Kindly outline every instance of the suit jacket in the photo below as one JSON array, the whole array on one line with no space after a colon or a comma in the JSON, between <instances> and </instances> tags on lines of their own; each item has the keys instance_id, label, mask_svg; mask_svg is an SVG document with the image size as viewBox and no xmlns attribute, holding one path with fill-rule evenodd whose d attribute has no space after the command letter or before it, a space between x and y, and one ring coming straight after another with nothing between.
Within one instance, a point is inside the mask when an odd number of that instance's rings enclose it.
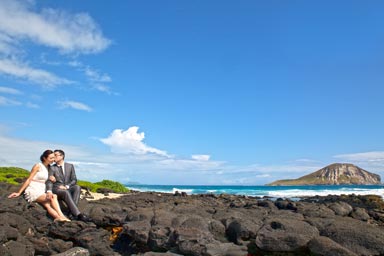
<instances>
[{"instance_id":1,"label":"suit jacket","mask_svg":"<svg viewBox=\"0 0 384 256\"><path fill-rule=\"evenodd\" d=\"M56 182L54 183L48 179L46 185L47 183L47 190L49 190L53 191L57 190L60 185L64 185L64 186L68 185L70 187L77 184L77 179L75 171L73 164L68 163L64 162L64 168L65 174L64 176L62 172L57 164L55 164L49 167L49 176L54 176L56 180Z\"/></svg>"}]
</instances>

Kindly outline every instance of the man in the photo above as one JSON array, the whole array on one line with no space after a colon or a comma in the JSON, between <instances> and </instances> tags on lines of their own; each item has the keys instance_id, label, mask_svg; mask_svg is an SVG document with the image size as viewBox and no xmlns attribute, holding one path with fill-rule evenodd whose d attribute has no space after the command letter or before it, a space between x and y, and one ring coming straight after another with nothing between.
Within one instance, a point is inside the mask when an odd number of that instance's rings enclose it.
<instances>
[{"instance_id":1,"label":"man","mask_svg":"<svg viewBox=\"0 0 384 256\"><path fill-rule=\"evenodd\" d=\"M59 199L64 201L69 209L72 215L75 219L87 222L92 221L89 217L81 213L77 206L80 198L81 188L77 183L77 179L75 171L73 164L68 163L64 162L65 154L63 150L57 149L59 150L54 150L55 160L55 164L49 167L49 178L47 181L47 193L56 193Z\"/></svg>"}]
</instances>

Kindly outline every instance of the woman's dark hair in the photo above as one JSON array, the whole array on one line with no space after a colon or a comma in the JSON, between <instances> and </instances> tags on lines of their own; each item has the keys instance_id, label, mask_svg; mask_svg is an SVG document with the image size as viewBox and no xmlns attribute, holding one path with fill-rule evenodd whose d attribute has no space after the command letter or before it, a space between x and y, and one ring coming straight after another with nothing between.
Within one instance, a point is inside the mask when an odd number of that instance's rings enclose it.
<instances>
[{"instance_id":1,"label":"woman's dark hair","mask_svg":"<svg viewBox=\"0 0 384 256\"><path fill-rule=\"evenodd\" d=\"M53 153L53 151L51 150L45 150L41 156L40 157L41 162L45 161L43 160L47 158L48 158L49 155Z\"/></svg>"}]
</instances>

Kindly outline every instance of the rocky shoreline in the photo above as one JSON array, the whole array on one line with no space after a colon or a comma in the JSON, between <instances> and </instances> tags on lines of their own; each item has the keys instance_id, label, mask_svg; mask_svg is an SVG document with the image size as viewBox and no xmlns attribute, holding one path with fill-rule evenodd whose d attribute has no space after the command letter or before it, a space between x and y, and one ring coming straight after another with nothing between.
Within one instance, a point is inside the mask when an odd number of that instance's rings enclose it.
<instances>
[{"instance_id":1,"label":"rocky shoreline","mask_svg":"<svg viewBox=\"0 0 384 256\"><path fill-rule=\"evenodd\" d=\"M82 211L94 219L94 224L77 221L56 223L48 217L45 210L37 204L28 204L24 198L8 199L7 195L17 187L4 183L0 183L0 238L1 242L0 255L160 255L168 256L172 255L237 256L266 255L384 255L384 203L380 196L361 196L349 195L305 198L299 201L280 199L273 201L267 198L258 198L225 194L219 195L206 194L202 195L169 194L148 192L132 193L111 199L90 200L82 199L79 206Z\"/></svg>"}]
</instances>

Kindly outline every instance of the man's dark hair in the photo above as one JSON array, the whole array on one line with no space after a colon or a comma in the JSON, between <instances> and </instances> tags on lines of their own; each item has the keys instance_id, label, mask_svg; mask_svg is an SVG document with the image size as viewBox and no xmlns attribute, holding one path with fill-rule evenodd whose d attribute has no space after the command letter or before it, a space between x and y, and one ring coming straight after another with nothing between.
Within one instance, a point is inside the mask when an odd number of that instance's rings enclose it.
<instances>
[{"instance_id":1,"label":"man's dark hair","mask_svg":"<svg viewBox=\"0 0 384 256\"><path fill-rule=\"evenodd\" d=\"M63 156L63 160L65 158L65 154L63 150L59 149L56 149L55 148L54 153L58 152L59 153Z\"/></svg>"}]
</instances>

